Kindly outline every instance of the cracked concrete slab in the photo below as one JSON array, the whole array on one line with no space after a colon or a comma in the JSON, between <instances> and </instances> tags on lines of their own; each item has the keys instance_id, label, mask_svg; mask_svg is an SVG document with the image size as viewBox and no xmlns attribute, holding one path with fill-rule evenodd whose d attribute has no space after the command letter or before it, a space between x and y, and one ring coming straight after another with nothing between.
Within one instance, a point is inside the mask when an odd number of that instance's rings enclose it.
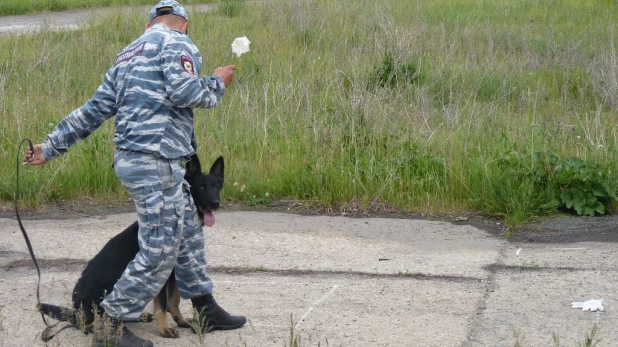
<instances>
[{"instance_id":1,"label":"cracked concrete slab","mask_svg":"<svg viewBox=\"0 0 618 347\"><path fill-rule=\"evenodd\" d=\"M514 346L514 341L519 341L521 346L554 346L554 335L558 338L561 346L583 346L585 336L590 334L595 324L598 324L598 332L595 339L600 339L598 346L618 346L618 317L615 312L618 307L618 271L602 271L580 270L575 271L546 269L540 270L522 268L516 269L498 270L494 277L493 284L488 292L485 307L479 315L467 346ZM591 312L570 308L573 301L585 301L591 299L603 299L605 312Z\"/></svg>"},{"instance_id":2,"label":"cracked concrete slab","mask_svg":"<svg viewBox=\"0 0 618 347\"><path fill-rule=\"evenodd\" d=\"M343 217L297 216L290 223L289 214L269 213L267 218L259 212L225 212L218 214L215 227L205 229L210 266L219 267L262 267L269 270L285 269L323 271L351 271L384 274L421 274L439 276L458 276L478 278L485 278L488 274L482 267L493 263L498 255L498 246L503 242L474 227L467 225L455 225L447 222L405 219L360 219ZM131 213L105 217L70 220L70 227L62 221L27 221L30 237L36 245L36 256L47 259L75 258L82 259L92 258L105 242L134 221L135 215ZM8 219L0 219L0 227L10 232L3 245L26 251L22 237L16 224ZM66 247L70 244L81 245L85 247Z\"/></svg>"},{"instance_id":3,"label":"cracked concrete slab","mask_svg":"<svg viewBox=\"0 0 618 347\"><path fill-rule=\"evenodd\" d=\"M290 328L295 327L305 346L325 345L342 346L511 346L520 341L522 346L544 346L551 342L553 332L567 344L583 339L597 321L599 325L600 346L611 346L618 338L610 328L616 324L617 276L616 265L618 244L609 242L542 243L510 242L469 225L413 219L304 216L283 213L219 211L214 228L205 229L210 272L216 284L216 295L229 311L247 315L252 324L238 331L209 333L206 346L281 346L289 343ZM34 248L43 266L42 298L47 302L69 305L72 288L82 268L107 240L134 221L134 213L116 215L24 221ZM42 345L37 335L44 328L34 307L36 276L15 219L0 218L0 229L3 241L0 245L0 315L3 329L0 333L0 344L4 346ZM132 329L160 345L173 346L200 345L197 336L185 331L179 339L169 340L158 337L154 324L133 324ZM606 311L597 315L570 308L570 301L584 301L593 298L604 299ZM88 339L74 331L62 331L55 345L88 346ZM181 308L187 315L192 311L189 302L183 301Z\"/></svg>"},{"instance_id":4,"label":"cracked concrete slab","mask_svg":"<svg viewBox=\"0 0 618 347\"><path fill-rule=\"evenodd\" d=\"M237 332L208 334L215 345L282 346L288 338L291 326L295 327L307 345L318 344L368 346L393 346L415 340L429 346L458 345L467 338L470 318L475 315L489 272L483 268L495 262L503 241L471 226L426 220L305 216L277 213L239 212L222 211L217 214L215 227L206 229L208 259L217 290L217 297L229 311L247 314L253 325ZM85 262L93 256L107 240L133 222L134 213L64 220L28 220L24 222L35 251L43 266L42 296L46 302L69 305L72 288ZM23 343L25 338L38 343L36 335L44 328L35 310L35 274L26 253L25 243L14 219L0 219L3 241L0 255L11 255L12 262L7 261L0 286L0 302L20 301L18 306L6 305L1 308L6 344ZM182 345L195 340L195 335L186 333L179 340L169 341L158 337L153 324L140 324L135 331L167 346ZM63 331L59 337L63 342L88 343L78 333ZM190 312L190 303L183 302L184 312Z\"/></svg>"},{"instance_id":5,"label":"cracked concrete slab","mask_svg":"<svg viewBox=\"0 0 618 347\"><path fill-rule=\"evenodd\" d=\"M250 325L234 332L217 332L206 335L206 346L282 346L289 342L290 329L293 327L305 346L327 345L334 346L394 346L418 342L425 346L447 346L465 339L469 326L468 320L475 314L475 304L479 299L483 283L479 281L422 280L404 277L387 279L371 278L356 275L274 276L268 273L254 273L241 275L213 274L212 278L217 285L216 299L231 313L245 313L250 319ZM0 336L3 347L22 346L26 342L31 346L44 346L36 335L44 327L39 316L32 311L36 303L35 291L36 274L31 268L7 272L0 282L0 288L4 290L11 281L11 289L0 291L0 302L10 303L16 295L22 297L18 306L6 304L0 308L4 329ZM73 284L77 278L78 273L54 272L44 274L41 296L47 301L68 305ZM135 333L153 340L156 345L175 346L200 345L198 337L186 330L181 330L181 338L171 340L158 337L154 324L130 324ZM88 345L88 338L74 330L63 330L49 345L68 346ZM189 301L183 301L180 309L188 316L192 313ZM451 317L445 321L444 315Z\"/></svg>"},{"instance_id":6,"label":"cracked concrete slab","mask_svg":"<svg viewBox=\"0 0 618 347\"><path fill-rule=\"evenodd\" d=\"M218 266L242 266L250 264L257 264L268 269L307 269L329 271L355 271L384 274L422 274L444 276L458 276L484 278L488 275L481 266L493 263L498 255L498 247L501 242L483 231L470 226L434 221L399 219L355 219L343 217L296 216L293 223L289 223L286 214L272 213L268 219L259 218L259 212L235 212L221 215L216 226L208 235L212 264ZM235 252L236 248L246 249L242 254Z\"/></svg>"}]
</instances>

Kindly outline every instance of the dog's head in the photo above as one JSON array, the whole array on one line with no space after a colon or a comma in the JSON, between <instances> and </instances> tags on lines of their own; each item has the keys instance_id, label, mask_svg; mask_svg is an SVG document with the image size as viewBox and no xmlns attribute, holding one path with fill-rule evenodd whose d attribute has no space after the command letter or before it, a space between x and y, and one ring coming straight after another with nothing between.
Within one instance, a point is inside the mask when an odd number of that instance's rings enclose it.
<instances>
[{"instance_id":1,"label":"dog's head","mask_svg":"<svg viewBox=\"0 0 618 347\"><path fill-rule=\"evenodd\" d=\"M186 165L186 171L185 178L190 185L190 189L193 200L197 208L198 216L202 224L210 227L214 225L215 219L213 212L219 208L220 204L220 192L223 187L224 179L224 161L222 156L218 157L213 164L208 174L202 173L200 163L198 157L194 154Z\"/></svg>"}]
</instances>

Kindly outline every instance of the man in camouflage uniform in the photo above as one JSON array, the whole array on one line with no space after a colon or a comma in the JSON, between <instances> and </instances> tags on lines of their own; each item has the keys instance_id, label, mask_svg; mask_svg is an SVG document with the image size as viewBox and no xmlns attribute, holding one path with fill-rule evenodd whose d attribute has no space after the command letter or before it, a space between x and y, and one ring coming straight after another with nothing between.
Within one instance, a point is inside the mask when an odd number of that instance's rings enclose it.
<instances>
[{"instance_id":1,"label":"man in camouflage uniform","mask_svg":"<svg viewBox=\"0 0 618 347\"><path fill-rule=\"evenodd\" d=\"M246 322L246 317L228 315L212 298L213 284L205 272L206 264L203 232L184 177L185 169L181 164L196 151L193 124L193 107L211 108L217 104L232 81L235 65L217 68L211 76L199 77L202 67L202 58L200 52L187 35L188 17L184 8L175 0L162 0L150 10L150 21L143 35L121 51L92 98L61 121L43 143L34 146L34 151L28 150L24 159L31 165L43 164L65 153L71 145L87 137L106 120L114 116L116 128L114 139L116 147L114 162L116 174L135 202L138 216L140 251L128 266L110 294L101 303L106 315L117 325L122 321L138 320L145 307L156 295L174 268L181 297L192 300L194 306L202 315L205 330L241 328ZM112 338L101 336L95 338L93 346L152 346L152 342L139 338L123 327L123 334Z\"/></svg>"}]
</instances>

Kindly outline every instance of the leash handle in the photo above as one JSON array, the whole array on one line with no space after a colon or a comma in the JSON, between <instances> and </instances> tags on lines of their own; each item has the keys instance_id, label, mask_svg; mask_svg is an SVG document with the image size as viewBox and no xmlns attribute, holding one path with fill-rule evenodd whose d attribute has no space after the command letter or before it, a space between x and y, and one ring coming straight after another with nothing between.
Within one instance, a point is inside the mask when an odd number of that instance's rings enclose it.
<instances>
[{"instance_id":1,"label":"leash handle","mask_svg":"<svg viewBox=\"0 0 618 347\"><path fill-rule=\"evenodd\" d=\"M32 153L29 159L26 161L22 163L22 167L25 167L33 160L34 156L34 147L32 142L28 139L24 139L21 144L20 143L20 148L24 141L27 141L29 146L29 148ZM17 160L19 161L19 154ZM19 167L19 162L18 165Z\"/></svg>"}]
</instances>

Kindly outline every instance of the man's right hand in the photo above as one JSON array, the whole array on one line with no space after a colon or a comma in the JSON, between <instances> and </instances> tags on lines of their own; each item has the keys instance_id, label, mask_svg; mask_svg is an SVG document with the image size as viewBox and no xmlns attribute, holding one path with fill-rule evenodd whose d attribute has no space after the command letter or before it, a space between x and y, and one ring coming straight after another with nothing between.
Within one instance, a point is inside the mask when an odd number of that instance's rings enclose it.
<instances>
[{"instance_id":1,"label":"man's right hand","mask_svg":"<svg viewBox=\"0 0 618 347\"><path fill-rule=\"evenodd\" d=\"M33 152L30 148L28 149L24 158L24 162L28 165L40 165L46 163L46 160L42 152L42 144L38 144L33 146Z\"/></svg>"},{"instance_id":2,"label":"man's right hand","mask_svg":"<svg viewBox=\"0 0 618 347\"><path fill-rule=\"evenodd\" d=\"M223 79L225 87L227 88L231 83L233 79L234 70L236 69L236 65L228 65L226 66L220 67L214 70L213 74L218 75Z\"/></svg>"}]
</instances>

